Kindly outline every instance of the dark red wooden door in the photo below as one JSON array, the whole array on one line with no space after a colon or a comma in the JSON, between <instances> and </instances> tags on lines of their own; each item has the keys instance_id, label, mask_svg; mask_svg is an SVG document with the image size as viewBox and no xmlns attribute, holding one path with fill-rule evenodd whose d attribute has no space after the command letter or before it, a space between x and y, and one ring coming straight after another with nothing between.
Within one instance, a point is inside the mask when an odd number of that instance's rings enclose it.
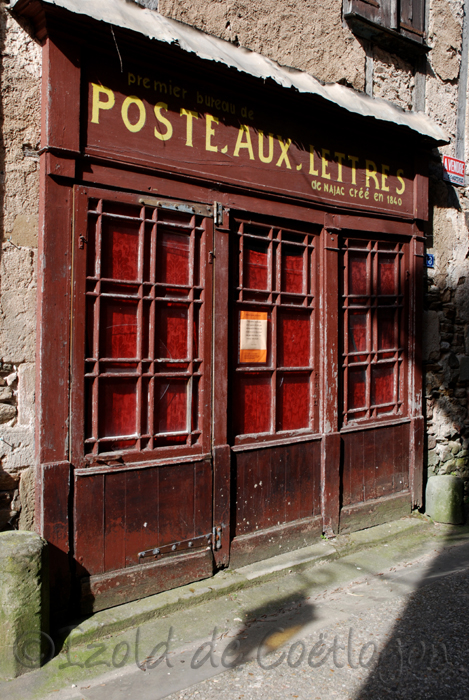
<instances>
[{"instance_id":1,"label":"dark red wooden door","mask_svg":"<svg viewBox=\"0 0 469 700\"><path fill-rule=\"evenodd\" d=\"M231 222L231 293L230 308L232 340L231 345L229 399L233 486L233 528L232 561L238 563L279 551L299 546L307 532L323 529L320 520L320 441L316 439L319 424L318 403L318 230L314 226L273 218L233 215Z\"/></svg>"},{"instance_id":2,"label":"dark red wooden door","mask_svg":"<svg viewBox=\"0 0 469 700\"><path fill-rule=\"evenodd\" d=\"M341 494L341 529L353 528L373 523L373 503L381 499L380 507L382 511L388 498L389 517L410 512L409 472L411 437L408 401L409 381L409 356L411 345L412 327L409 316L409 242L402 238L378 238L351 233L342 237L341 324L342 337L341 408L340 412L343 455Z\"/></svg>"},{"instance_id":3,"label":"dark red wooden door","mask_svg":"<svg viewBox=\"0 0 469 700\"><path fill-rule=\"evenodd\" d=\"M72 415L71 459L75 476L74 511L74 548L86 607L106 607L212 573L212 477L210 443L211 351L211 269L208 260L213 234L211 208L150 200L138 196L76 188L73 334Z\"/></svg>"}]
</instances>

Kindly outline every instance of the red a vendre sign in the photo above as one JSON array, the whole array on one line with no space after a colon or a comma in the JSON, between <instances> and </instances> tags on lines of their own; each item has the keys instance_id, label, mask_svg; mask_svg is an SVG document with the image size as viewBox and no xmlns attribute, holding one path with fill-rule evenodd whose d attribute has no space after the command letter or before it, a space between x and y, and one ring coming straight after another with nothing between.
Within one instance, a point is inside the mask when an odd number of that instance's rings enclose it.
<instances>
[{"instance_id":1,"label":"red a vendre sign","mask_svg":"<svg viewBox=\"0 0 469 700\"><path fill-rule=\"evenodd\" d=\"M444 166L443 179L457 185L465 185L465 162L445 155L443 165Z\"/></svg>"}]
</instances>

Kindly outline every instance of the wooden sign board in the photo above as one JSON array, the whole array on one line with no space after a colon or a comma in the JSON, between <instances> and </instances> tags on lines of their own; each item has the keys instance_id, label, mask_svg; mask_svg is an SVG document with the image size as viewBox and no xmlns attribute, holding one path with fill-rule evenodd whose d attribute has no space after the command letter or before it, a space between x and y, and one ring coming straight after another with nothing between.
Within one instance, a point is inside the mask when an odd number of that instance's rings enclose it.
<instances>
[{"instance_id":1,"label":"wooden sign board","mask_svg":"<svg viewBox=\"0 0 469 700\"><path fill-rule=\"evenodd\" d=\"M346 113L330 120L324 103L314 107L310 98L311 112L306 114L296 93L291 93L292 101L272 102L272 90L240 100L239 93L231 94L229 86L179 76L166 65L128 66L122 73L102 57L95 56L90 62L86 79L88 98L82 121L86 126L86 153L109 157L118 161L149 165L174 172L195 175L206 180L238 185L263 191L298 197L321 203L390 213L400 217L413 217L413 163L407 148L377 138L356 129L357 119Z\"/></svg>"}]
</instances>

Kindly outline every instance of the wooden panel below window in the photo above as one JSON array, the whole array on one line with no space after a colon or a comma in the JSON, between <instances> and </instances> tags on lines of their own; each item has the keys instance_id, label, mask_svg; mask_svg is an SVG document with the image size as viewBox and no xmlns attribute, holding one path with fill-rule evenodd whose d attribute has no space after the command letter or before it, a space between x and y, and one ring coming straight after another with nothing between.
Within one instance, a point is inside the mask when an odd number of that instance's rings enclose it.
<instances>
[{"instance_id":1,"label":"wooden panel below window","mask_svg":"<svg viewBox=\"0 0 469 700\"><path fill-rule=\"evenodd\" d=\"M372 500L362 503L345 507L341 510L340 519L340 526L339 530L341 534L345 534L372 527L399 519L410 515L411 511L411 495L409 491L404 491L403 493Z\"/></svg>"},{"instance_id":2,"label":"wooden panel below window","mask_svg":"<svg viewBox=\"0 0 469 700\"><path fill-rule=\"evenodd\" d=\"M406 423L384 427L378 427L366 430L342 434L343 446L342 507L386 496L404 491L409 488L409 453L410 423Z\"/></svg>"},{"instance_id":3,"label":"wooden panel below window","mask_svg":"<svg viewBox=\"0 0 469 700\"><path fill-rule=\"evenodd\" d=\"M213 572L213 559L211 550L206 548L188 554L173 556L154 562L122 570L81 579L81 599L80 608L81 614L86 615L121 604L150 596L165 590L169 590L211 576Z\"/></svg>"},{"instance_id":4,"label":"wooden panel below window","mask_svg":"<svg viewBox=\"0 0 469 700\"><path fill-rule=\"evenodd\" d=\"M234 453L234 470L236 481L236 515L235 536L242 535L296 520L320 514L320 481L321 459L320 441L295 443L285 446L267 447Z\"/></svg>"},{"instance_id":5,"label":"wooden panel below window","mask_svg":"<svg viewBox=\"0 0 469 700\"><path fill-rule=\"evenodd\" d=\"M319 515L314 517L310 517L252 533L236 537L231 544L230 561L230 568L237 568L281 554L306 547L318 541L323 529L323 518Z\"/></svg>"},{"instance_id":6,"label":"wooden panel below window","mask_svg":"<svg viewBox=\"0 0 469 700\"><path fill-rule=\"evenodd\" d=\"M207 460L188 464L155 467L125 471L110 471L106 473L76 477L76 519L75 556L80 566L78 575L95 574L138 565L138 552L148 549L210 533L212 528L212 500L211 491L212 479L211 462Z\"/></svg>"}]
</instances>

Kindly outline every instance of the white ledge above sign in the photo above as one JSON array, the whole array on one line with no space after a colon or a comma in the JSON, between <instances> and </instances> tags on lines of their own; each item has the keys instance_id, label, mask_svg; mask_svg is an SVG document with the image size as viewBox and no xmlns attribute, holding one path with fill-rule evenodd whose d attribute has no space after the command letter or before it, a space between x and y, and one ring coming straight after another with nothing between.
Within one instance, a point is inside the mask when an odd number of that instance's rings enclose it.
<instances>
[{"instance_id":1,"label":"white ledge above sign","mask_svg":"<svg viewBox=\"0 0 469 700\"><path fill-rule=\"evenodd\" d=\"M465 185L465 162L445 155L443 158L443 179L457 185Z\"/></svg>"}]
</instances>

